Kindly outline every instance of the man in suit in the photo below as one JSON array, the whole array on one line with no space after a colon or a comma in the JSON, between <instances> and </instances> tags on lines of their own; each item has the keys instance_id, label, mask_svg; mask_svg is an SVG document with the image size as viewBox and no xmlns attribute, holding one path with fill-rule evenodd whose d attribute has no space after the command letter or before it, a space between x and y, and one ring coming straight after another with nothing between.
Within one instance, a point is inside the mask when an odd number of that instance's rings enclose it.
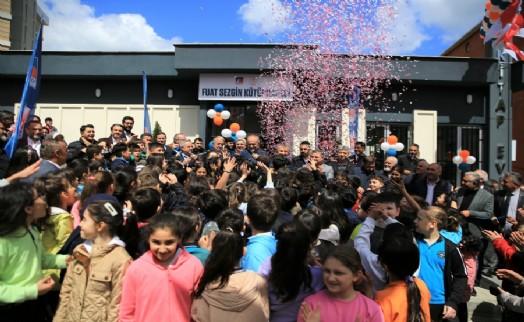
<instances>
[{"instance_id":1,"label":"man in suit","mask_svg":"<svg viewBox=\"0 0 524 322\"><path fill-rule=\"evenodd\" d=\"M32 147L37 153L40 157L40 149L42 142L42 126L40 122L36 120L31 120L26 124L25 128L25 132L27 136L18 140L17 144L17 148L28 146Z\"/></svg>"},{"instance_id":2,"label":"man in suit","mask_svg":"<svg viewBox=\"0 0 524 322\"><path fill-rule=\"evenodd\" d=\"M157 134L156 138L156 142L164 146L165 152L165 156L169 158L170 157L173 155L173 150L170 146L166 145L167 136L166 135L164 132L161 132ZM180 147L180 142L179 145Z\"/></svg>"},{"instance_id":3,"label":"man in suit","mask_svg":"<svg viewBox=\"0 0 524 322\"><path fill-rule=\"evenodd\" d=\"M494 196L486 190L480 188L481 176L476 172L466 172L462 180L462 186L458 193L457 203L459 207L459 212L466 222L469 230L473 235L482 238L482 247L478 259L477 281L479 282L481 274L488 275L493 275L497 265L498 260L489 239L482 235L482 230L493 228L492 220L494 204Z\"/></svg>"},{"instance_id":4,"label":"man in suit","mask_svg":"<svg viewBox=\"0 0 524 322\"><path fill-rule=\"evenodd\" d=\"M59 169L66 163L67 157L67 146L64 140L45 140L42 144L40 150L42 160L38 171L27 178L21 180L21 181L28 182L32 183L37 178L45 176L48 173Z\"/></svg>"},{"instance_id":5,"label":"man in suit","mask_svg":"<svg viewBox=\"0 0 524 322\"><path fill-rule=\"evenodd\" d=\"M105 144L105 146L107 150L111 150L114 145L121 142L126 142L126 138L123 134L124 129L122 125L116 123L111 126L111 135L107 138L100 138L98 144L101 145Z\"/></svg>"},{"instance_id":6,"label":"man in suit","mask_svg":"<svg viewBox=\"0 0 524 322\"><path fill-rule=\"evenodd\" d=\"M324 157L323 152L319 150L315 150L311 155L311 160L313 164L314 161L314 168L319 171L320 175L325 175L327 181L334 177L334 171L332 167L331 166L324 163Z\"/></svg>"},{"instance_id":7,"label":"man in suit","mask_svg":"<svg viewBox=\"0 0 524 322\"><path fill-rule=\"evenodd\" d=\"M295 170L307 165L308 162L310 158L311 149L310 148L310 143L307 141L302 141L299 146L300 154L297 156L293 157L291 163L291 167Z\"/></svg>"},{"instance_id":8,"label":"man in suit","mask_svg":"<svg viewBox=\"0 0 524 322\"><path fill-rule=\"evenodd\" d=\"M451 183L448 181L441 178L442 168L440 164L436 163L429 164L427 167L425 179L421 180L414 180L410 183L411 187L409 192L420 196L424 198L428 204L433 205L437 197L444 193L449 194L451 191Z\"/></svg>"},{"instance_id":9,"label":"man in suit","mask_svg":"<svg viewBox=\"0 0 524 322\"><path fill-rule=\"evenodd\" d=\"M511 226L515 221L519 209L524 208L524 192L519 188L522 184L522 176L516 172L509 172L504 174L502 181L503 190L500 190L495 193L495 197L494 216L492 220L498 225L499 230L506 230L511 229Z\"/></svg>"},{"instance_id":10,"label":"man in suit","mask_svg":"<svg viewBox=\"0 0 524 322\"><path fill-rule=\"evenodd\" d=\"M374 176L382 178L383 182L386 182L387 178L381 170L376 170L376 161L375 157L371 156L366 156L363 158L362 167L354 167L351 174L360 177L360 186L365 190L367 190L369 186L369 179Z\"/></svg>"}]
</instances>

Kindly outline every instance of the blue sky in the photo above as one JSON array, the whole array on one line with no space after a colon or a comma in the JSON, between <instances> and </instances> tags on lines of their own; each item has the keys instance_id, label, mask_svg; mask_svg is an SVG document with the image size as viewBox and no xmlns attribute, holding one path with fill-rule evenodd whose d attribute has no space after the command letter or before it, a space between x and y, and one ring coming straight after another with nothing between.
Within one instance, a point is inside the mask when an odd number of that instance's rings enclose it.
<instances>
[{"instance_id":1,"label":"blue sky","mask_svg":"<svg viewBox=\"0 0 524 322\"><path fill-rule=\"evenodd\" d=\"M267 33L277 35L286 29L281 21L274 21L274 11L283 10L283 2L291 0L37 0L49 17L50 24L46 29L44 36L44 50L87 51L144 51L173 50L172 43L268 43ZM392 19L390 28L386 32L393 40L389 53L399 55L412 55L437 56L483 19L485 0L387 0L391 2L396 1L397 19ZM362 2L366 0L353 0Z\"/></svg>"}]
</instances>

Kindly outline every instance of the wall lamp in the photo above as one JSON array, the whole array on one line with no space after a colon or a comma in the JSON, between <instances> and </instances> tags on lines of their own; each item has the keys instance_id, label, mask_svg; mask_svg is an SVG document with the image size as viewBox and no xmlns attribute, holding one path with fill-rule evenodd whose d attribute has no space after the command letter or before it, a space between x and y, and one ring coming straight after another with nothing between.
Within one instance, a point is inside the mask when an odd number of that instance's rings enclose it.
<instances>
[{"instance_id":1,"label":"wall lamp","mask_svg":"<svg viewBox=\"0 0 524 322\"><path fill-rule=\"evenodd\" d=\"M167 97L171 99L172 97L173 99L174 93L173 88L172 90L171 88L167 90Z\"/></svg>"},{"instance_id":2,"label":"wall lamp","mask_svg":"<svg viewBox=\"0 0 524 322\"><path fill-rule=\"evenodd\" d=\"M96 88L95 91L95 97L100 98L102 94L102 92L100 88Z\"/></svg>"},{"instance_id":3,"label":"wall lamp","mask_svg":"<svg viewBox=\"0 0 524 322\"><path fill-rule=\"evenodd\" d=\"M466 100L467 104L472 104L473 100L473 98L472 94L467 94L466 96Z\"/></svg>"}]
</instances>

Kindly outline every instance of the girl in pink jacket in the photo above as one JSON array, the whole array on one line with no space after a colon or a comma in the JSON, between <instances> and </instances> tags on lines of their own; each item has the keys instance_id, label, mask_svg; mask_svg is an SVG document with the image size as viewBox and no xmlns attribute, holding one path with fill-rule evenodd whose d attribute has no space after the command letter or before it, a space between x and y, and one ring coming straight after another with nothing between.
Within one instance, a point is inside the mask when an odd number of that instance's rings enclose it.
<instances>
[{"instance_id":1,"label":"girl in pink jacket","mask_svg":"<svg viewBox=\"0 0 524 322\"><path fill-rule=\"evenodd\" d=\"M123 322L170 321L190 321L191 317L190 312L193 299L193 294L196 289L203 270L201 262L195 257L189 254L181 245L182 239L189 227L181 218L168 213L153 216L150 224L145 227L145 234L150 250L131 264L125 275L120 308L119 321Z\"/></svg>"}]
</instances>

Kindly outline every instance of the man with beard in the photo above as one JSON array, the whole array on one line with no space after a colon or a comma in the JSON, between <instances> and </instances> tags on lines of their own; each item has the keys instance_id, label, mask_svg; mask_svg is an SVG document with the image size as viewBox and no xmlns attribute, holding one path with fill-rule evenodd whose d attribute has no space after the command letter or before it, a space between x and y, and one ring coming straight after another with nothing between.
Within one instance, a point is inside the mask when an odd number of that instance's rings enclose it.
<instances>
[{"instance_id":1,"label":"man with beard","mask_svg":"<svg viewBox=\"0 0 524 322\"><path fill-rule=\"evenodd\" d=\"M340 172L341 171L345 171L349 174L352 170L354 165L350 162L349 158L350 150L348 146L340 146L337 151L337 159L329 164L333 167L333 169L335 174Z\"/></svg>"},{"instance_id":2,"label":"man with beard","mask_svg":"<svg viewBox=\"0 0 524 322\"><path fill-rule=\"evenodd\" d=\"M306 165L308 162L310 158L310 151L311 153L310 147L310 143L307 141L302 141L299 146L300 151L298 156L297 156L292 159L291 166L294 169L298 169Z\"/></svg>"},{"instance_id":3,"label":"man with beard","mask_svg":"<svg viewBox=\"0 0 524 322\"><path fill-rule=\"evenodd\" d=\"M28 137L19 139L17 145L17 149L25 146L29 146L35 150L40 158L40 151L42 136L42 126L40 122L35 120L32 120L27 123L25 127L25 132Z\"/></svg>"},{"instance_id":4,"label":"man with beard","mask_svg":"<svg viewBox=\"0 0 524 322\"><path fill-rule=\"evenodd\" d=\"M404 170L404 174L407 175L414 173L416 169L417 165L419 161L418 157L419 151L419 145L417 144L411 144L408 149L408 153L401 155L398 159L398 163Z\"/></svg>"},{"instance_id":5,"label":"man with beard","mask_svg":"<svg viewBox=\"0 0 524 322\"><path fill-rule=\"evenodd\" d=\"M415 180L412 182L413 186L413 193L418 195L424 198L429 205L433 205L437 197L444 193L449 195L451 191L451 186L450 182L441 178L442 172L442 168L440 164L436 163L431 163L427 168L426 173L425 180Z\"/></svg>"},{"instance_id":6,"label":"man with beard","mask_svg":"<svg viewBox=\"0 0 524 322\"><path fill-rule=\"evenodd\" d=\"M75 159L84 157L87 147L92 144L97 144L97 142L94 138L95 136L95 132L94 125L90 124L80 126L80 132L81 136L78 141L71 142L67 148L67 163Z\"/></svg>"},{"instance_id":7,"label":"man with beard","mask_svg":"<svg viewBox=\"0 0 524 322\"><path fill-rule=\"evenodd\" d=\"M486 229L492 229L493 226L492 221L494 205L494 196L484 189L480 189L480 177L478 173L474 172L466 172L462 180L462 185L458 192L457 203L459 207L459 213L464 219L471 234L482 239L482 245L478 259L478 266L476 280L480 283L481 273L493 275L497 265L497 257L493 248L489 244L489 239L482 236L482 231Z\"/></svg>"},{"instance_id":8,"label":"man with beard","mask_svg":"<svg viewBox=\"0 0 524 322\"><path fill-rule=\"evenodd\" d=\"M318 174L325 176L326 180L330 180L334 177L334 173L333 169L330 165L324 164L324 157L323 152L319 150L315 150L311 155L311 163L307 166L310 171L314 171L316 170L320 173Z\"/></svg>"},{"instance_id":9,"label":"man with beard","mask_svg":"<svg viewBox=\"0 0 524 322\"><path fill-rule=\"evenodd\" d=\"M133 117L129 116L124 116L122 120L123 130L122 136L126 138L126 142L129 142L137 138L137 134L132 133L132 130L134 125L134 121Z\"/></svg>"},{"instance_id":10,"label":"man with beard","mask_svg":"<svg viewBox=\"0 0 524 322\"><path fill-rule=\"evenodd\" d=\"M376 164L376 159L372 156L364 156L361 167L354 167L352 171L352 175L356 175L356 176L360 177L361 183L360 187L361 187L365 190L367 190L369 186L369 178L374 176L375 177L381 177L384 183L388 178L384 176L382 170L375 170Z\"/></svg>"},{"instance_id":11,"label":"man with beard","mask_svg":"<svg viewBox=\"0 0 524 322\"><path fill-rule=\"evenodd\" d=\"M366 145L364 142L355 142L354 154L353 155L349 157L350 162L357 168L362 166L366 157L364 153Z\"/></svg>"},{"instance_id":12,"label":"man with beard","mask_svg":"<svg viewBox=\"0 0 524 322\"><path fill-rule=\"evenodd\" d=\"M194 146L193 151L193 153L198 155L199 154L205 153L204 142L202 138L195 138L193 142ZM244 146L245 148L245 143Z\"/></svg>"},{"instance_id":13,"label":"man with beard","mask_svg":"<svg viewBox=\"0 0 524 322\"><path fill-rule=\"evenodd\" d=\"M398 161L396 157L392 156L388 156L385 160L384 163L383 174L389 178L390 174L392 168L397 165Z\"/></svg>"}]
</instances>

